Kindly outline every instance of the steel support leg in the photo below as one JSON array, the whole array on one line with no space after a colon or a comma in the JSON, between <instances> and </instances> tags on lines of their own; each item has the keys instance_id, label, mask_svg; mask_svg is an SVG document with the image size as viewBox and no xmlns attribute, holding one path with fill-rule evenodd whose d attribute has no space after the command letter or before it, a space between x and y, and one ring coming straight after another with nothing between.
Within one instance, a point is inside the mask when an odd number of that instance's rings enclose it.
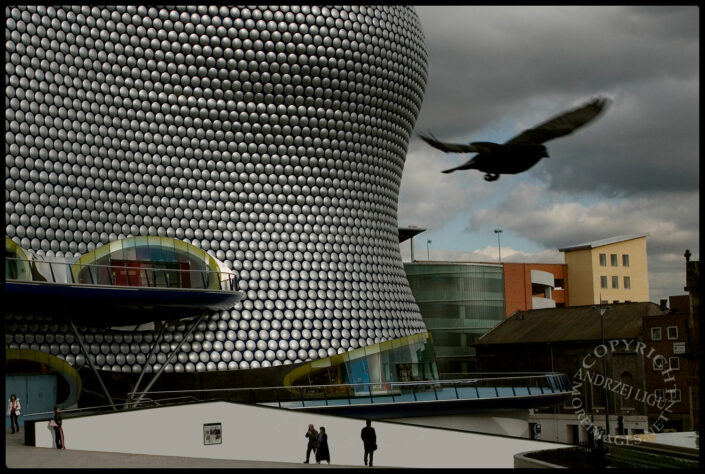
<instances>
[{"instance_id":1,"label":"steel support leg","mask_svg":"<svg viewBox=\"0 0 705 474\"><path fill-rule=\"evenodd\" d=\"M123 408L127 409L133 397L139 386L148 366L149 360L152 356L159 345L161 341L166 328L166 324L164 323L157 336L153 343L139 377L132 391L128 395Z\"/></svg>"},{"instance_id":2,"label":"steel support leg","mask_svg":"<svg viewBox=\"0 0 705 474\"><path fill-rule=\"evenodd\" d=\"M70 316L67 316L68 321L71 328L74 333L90 367L92 371L96 377L107 398L113 409L114 410L118 410L114 403L111 397L98 372L90 358L90 354L85 346L83 341L77 329Z\"/></svg>"},{"instance_id":3,"label":"steel support leg","mask_svg":"<svg viewBox=\"0 0 705 474\"><path fill-rule=\"evenodd\" d=\"M178 347L174 350L173 350L165 362L159 370L154 376L150 382L134 403L134 406L137 406L141 400L153 385L161 374L162 374L166 367L175 356L178 351ZM186 342L193 332L205 317L206 317L207 313L201 315L193 324L185 336L183 340Z\"/></svg>"}]
</instances>

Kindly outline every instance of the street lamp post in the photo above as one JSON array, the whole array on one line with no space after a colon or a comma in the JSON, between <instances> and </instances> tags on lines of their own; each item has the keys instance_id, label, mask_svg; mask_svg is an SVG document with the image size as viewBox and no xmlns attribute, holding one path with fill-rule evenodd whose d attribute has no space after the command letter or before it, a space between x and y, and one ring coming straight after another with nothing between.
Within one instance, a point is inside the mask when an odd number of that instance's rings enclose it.
<instances>
[{"instance_id":1,"label":"street lamp post","mask_svg":"<svg viewBox=\"0 0 705 474\"><path fill-rule=\"evenodd\" d=\"M431 261L430 260L430 245L432 242L432 240L427 240L427 260Z\"/></svg>"},{"instance_id":2,"label":"street lamp post","mask_svg":"<svg viewBox=\"0 0 705 474\"><path fill-rule=\"evenodd\" d=\"M504 232L501 230L503 229L495 229L494 232L495 233L497 234L498 244L499 259L499 263L501 263L501 252L500 233Z\"/></svg>"},{"instance_id":3,"label":"street lamp post","mask_svg":"<svg viewBox=\"0 0 705 474\"><path fill-rule=\"evenodd\" d=\"M613 308L610 306L603 306L601 299L599 307L593 306L592 308L600 312L600 317L601 342L604 347L605 341L603 316L607 310L611 310ZM609 417L609 401L608 394L607 385L605 382L604 387L605 411L605 428L608 439L610 434ZM606 380L607 378L607 352L602 360L603 370L603 374Z\"/></svg>"}]
</instances>

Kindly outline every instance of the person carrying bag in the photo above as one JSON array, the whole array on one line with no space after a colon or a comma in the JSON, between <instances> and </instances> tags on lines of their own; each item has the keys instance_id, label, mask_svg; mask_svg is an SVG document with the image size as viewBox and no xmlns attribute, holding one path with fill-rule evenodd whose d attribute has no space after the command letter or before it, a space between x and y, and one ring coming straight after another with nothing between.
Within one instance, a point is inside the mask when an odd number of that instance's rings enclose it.
<instances>
[{"instance_id":1,"label":"person carrying bag","mask_svg":"<svg viewBox=\"0 0 705 474\"><path fill-rule=\"evenodd\" d=\"M19 398L13 393L8 401L8 415L10 418L11 423L12 433L19 432L20 430L18 422L18 418L20 414L21 407Z\"/></svg>"}]
</instances>

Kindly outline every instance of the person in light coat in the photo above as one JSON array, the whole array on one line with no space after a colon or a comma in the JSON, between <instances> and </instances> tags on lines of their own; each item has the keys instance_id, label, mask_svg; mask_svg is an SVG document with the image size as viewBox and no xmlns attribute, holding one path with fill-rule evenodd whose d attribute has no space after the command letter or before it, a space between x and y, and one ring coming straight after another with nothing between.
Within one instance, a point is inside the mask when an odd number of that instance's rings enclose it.
<instances>
[{"instance_id":1,"label":"person in light coat","mask_svg":"<svg viewBox=\"0 0 705 474\"><path fill-rule=\"evenodd\" d=\"M12 433L19 432L20 430L18 422L18 418L20 414L21 406L19 398L13 393L8 401L8 409L7 414L10 418Z\"/></svg>"}]
</instances>

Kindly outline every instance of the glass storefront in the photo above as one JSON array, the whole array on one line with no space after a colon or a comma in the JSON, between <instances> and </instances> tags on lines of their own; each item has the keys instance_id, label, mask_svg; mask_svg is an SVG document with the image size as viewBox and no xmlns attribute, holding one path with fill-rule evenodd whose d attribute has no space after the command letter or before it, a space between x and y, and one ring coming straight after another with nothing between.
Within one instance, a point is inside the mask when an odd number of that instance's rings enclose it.
<instances>
[{"instance_id":1,"label":"glass storefront","mask_svg":"<svg viewBox=\"0 0 705 474\"><path fill-rule=\"evenodd\" d=\"M134 237L112 242L81 258L72 266L77 282L87 284L169 288L220 288L220 270L218 262L202 250L179 240L154 236L148 237Z\"/></svg>"},{"instance_id":2,"label":"glass storefront","mask_svg":"<svg viewBox=\"0 0 705 474\"><path fill-rule=\"evenodd\" d=\"M436 367L433 345L429 333L422 333L368 346L327 358L311 362L296 368L284 378L284 385L318 385L361 384L355 388L355 395L362 395L372 390L373 393L382 392L388 388L384 385L393 382L405 382L438 380L438 371Z\"/></svg>"}]
</instances>

